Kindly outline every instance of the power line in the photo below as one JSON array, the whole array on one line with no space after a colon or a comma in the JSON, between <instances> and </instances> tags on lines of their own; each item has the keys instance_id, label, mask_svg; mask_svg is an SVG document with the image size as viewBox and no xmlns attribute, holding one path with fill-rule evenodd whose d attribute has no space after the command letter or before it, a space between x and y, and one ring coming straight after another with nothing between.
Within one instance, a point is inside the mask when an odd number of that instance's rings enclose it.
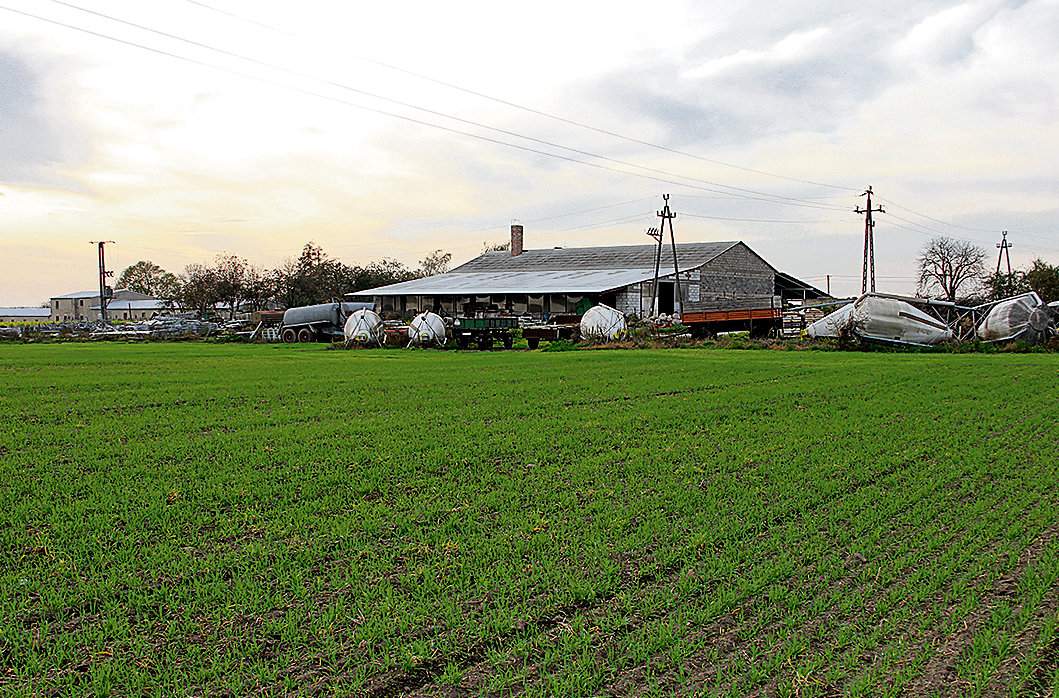
<instances>
[{"instance_id":1,"label":"power line","mask_svg":"<svg viewBox=\"0 0 1059 698\"><path fill-rule=\"evenodd\" d=\"M644 219L652 217L650 213L637 212L638 213L616 219L581 225L558 230L557 232L566 232L593 228L622 223L629 222L639 219Z\"/></svg>"},{"instance_id":2,"label":"power line","mask_svg":"<svg viewBox=\"0 0 1059 698\"><path fill-rule=\"evenodd\" d=\"M799 220L747 218L717 216L689 213L681 210L680 216L701 219L741 222L767 223L790 224L803 224L818 223L835 222L835 219Z\"/></svg>"},{"instance_id":3,"label":"power line","mask_svg":"<svg viewBox=\"0 0 1059 698\"><path fill-rule=\"evenodd\" d=\"M190 4L198 6L228 17L252 24L281 34L293 38L296 34L267 23L262 22L219 8L197 0L184 0Z\"/></svg>"},{"instance_id":4,"label":"power line","mask_svg":"<svg viewBox=\"0 0 1059 698\"><path fill-rule=\"evenodd\" d=\"M890 199L879 199L886 203L912 214L936 223L965 231L995 234L999 231L993 229L968 226L945 221L909 208L900 204L895 203ZM1020 230L1008 231L1014 232L1021 236L1050 242L1054 238L1037 235L1031 232ZM942 235L947 234L932 228L926 228ZM983 242L985 241L963 240L969 242Z\"/></svg>"},{"instance_id":5,"label":"power line","mask_svg":"<svg viewBox=\"0 0 1059 698\"><path fill-rule=\"evenodd\" d=\"M522 220L523 223L536 223L580 215L587 213L614 208L634 203L640 203L655 199L656 197L652 196L618 202L586 209L581 209L543 217ZM495 224L469 230L463 230L455 231L463 234L472 234L491 231L501 228L504 224Z\"/></svg>"},{"instance_id":6,"label":"power line","mask_svg":"<svg viewBox=\"0 0 1059 698\"><path fill-rule=\"evenodd\" d=\"M342 99L334 96L204 61L49 18L1 5L2 10L121 44L207 68L224 72L241 77L370 112L451 133L543 156L628 176L632 176L664 184L728 195L734 198L762 201L786 205L833 210L840 209L799 202L794 198L761 193L761 197L742 195L671 179L616 168L522 145L458 129ZM672 175L686 179L694 178ZM791 200L779 201L775 198Z\"/></svg>"},{"instance_id":7,"label":"power line","mask_svg":"<svg viewBox=\"0 0 1059 698\"><path fill-rule=\"evenodd\" d=\"M456 116L320 77L191 39L90 9L62 0L51 0L53 3L144 31L266 68L313 80L325 85L454 121L584 156L669 177L674 177L728 190L790 202L794 205L811 208L843 210L832 205L730 185L650 167L527 135L514 131L488 125L481 122ZM733 198L750 198L731 193Z\"/></svg>"},{"instance_id":8,"label":"power line","mask_svg":"<svg viewBox=\"0 0 1059 698\"><path fill-rule=\"evenodd\" d=\"M353 55L355 59L436 84L467 94L540 116L629 142L713 164L743 171L799 183L845 191L857 191L856 188L832 184L789 176L730 163L644 140L566 117L514 102L376 59L363 56ZM197 0L186 0L187 2L265 27L289 36L296 36L278 27L261 23L249 18L217 8Z\"/></svg>"},{"instance_id":9,"label":"power line","mask_svg":"<svg viewBox=\"0 0 1059 698\"><path fill-rule=\"evenodd\" d=\"M939 224L948 226L973 232L982 232L995 233L991 230L971 227L945 221L917 211L895 202L892 199L879 197L879 200L886 204L897 208Z\"/></svg>"}]
</instances>

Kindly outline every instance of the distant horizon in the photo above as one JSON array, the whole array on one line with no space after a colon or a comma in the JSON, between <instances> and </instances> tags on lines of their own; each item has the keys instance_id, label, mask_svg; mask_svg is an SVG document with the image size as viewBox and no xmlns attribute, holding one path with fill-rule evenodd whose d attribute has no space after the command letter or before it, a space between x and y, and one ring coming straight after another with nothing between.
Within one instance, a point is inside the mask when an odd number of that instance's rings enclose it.
<instances>
[{"instance_id":1,"label":"distant horizon","mask_svg":"<svg viewBox=\"0 0 1059 698\"><path fill-rule=\"evenodd\" d=\"M930 237L941 234L975 242L993 265L1002 230L1010 230L1012 264L1023 268L1036 258L1059 263L1056 202L1059 95L1059 6L1049 2L906 2L888 6L884 16L850 12L846 3L729 6L721 3L668 2L647 7L596 7L549 2L514 8L479 2L358 7L326 1L298 8L279 2L162 0L149 6L124 0L12 0L0 26L0 249L9 269L0 283L0 306L31 306L96 284L94 239L117 240L106 252L116 276L134 262L147 259L173 272L232 253L273 269L311 241L351 265L391 257L410 267L437 248L452 252L454 266L507 237L512 219L525 225L526 249L642 243L666 192L676 213L677 242L744 241L778 269L820 287L828 273L836 295L859 292L863 222L853 211L869 184L888 211L876 217L876 264L880 290L907 294L915 289L915 256Z\"/></svg>"}]
</instances>

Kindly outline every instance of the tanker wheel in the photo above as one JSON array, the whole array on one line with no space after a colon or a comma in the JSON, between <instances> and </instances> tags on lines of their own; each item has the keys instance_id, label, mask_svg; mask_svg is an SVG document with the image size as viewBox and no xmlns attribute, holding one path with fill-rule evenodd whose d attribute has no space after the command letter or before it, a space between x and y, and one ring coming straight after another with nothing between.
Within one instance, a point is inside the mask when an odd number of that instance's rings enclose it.
<instances>
[{"instance_id":1,"label":"tanker wheel","mask_svg":"<svg viewBox=\"0 0 1059 698\"><path fill-rule=\"evenodd\" d=\"M491 349L492 345L492 338L487 334L483 334L478 337L477 342L478 349L481 351L486 351Z\"/></svg>"},{"instance_id":2,"label":"tanker wheel","mask_svg":"<svg viewBox=\"0 0 1059 698\"><path fill-rule=\"evenodd\" d=\"M509 334L504 336L503 340L503 344L505 349L509 350L513 348L514 338Z\"/></svg>"},{"instance_id":3,"label":"tanker wheel","mask_svg":"<svg viewBox=\"0 0 1059 698\"><path fill-rule=\"evenodd\" d=\"M292 343L296 342L298 338L297 333L293 328L287 328L282 331L281 336L282 341L286 343Z\"/></svg>"},{"instance_id":4,"label":"tanker wheel","mask_svg":"<svg viewBox=\"0 0 1059 698\"><path fill-rule=\"evenodd\" d=\"M315 341L315 336L312 330L308 328L301 328L297 334L297 338L298 342L303 343L309 343Z\"/></svg>"},{"instance_id":5,"label":"tanker wheel","mask_svg":"<svg viewBox=\"0 0 1059 698\"><path fill-rule=\"evenodd\" d=\"M529 349L534 350L538 349L541 341L539 338L530 338L526 341L528 342Z\"/></svg>"}]
</instances>

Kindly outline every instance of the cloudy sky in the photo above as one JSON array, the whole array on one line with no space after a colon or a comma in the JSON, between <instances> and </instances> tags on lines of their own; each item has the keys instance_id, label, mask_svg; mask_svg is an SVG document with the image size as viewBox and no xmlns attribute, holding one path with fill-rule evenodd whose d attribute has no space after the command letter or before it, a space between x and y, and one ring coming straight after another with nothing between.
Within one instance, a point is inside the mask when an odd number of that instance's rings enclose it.
<instances>
[{"instance_id":1,"label":"cloudy sky","mask_svg":"<svg viewBox=\"0 0 1059 698\"><path fill-rule=\"evenodd\" d=\"M1059 0L889 3L872 7L842 2L652 2L448 2L361 3L273 0L0 0L0 305L37 304L52 295L95 286L95 239L116 240L108 250L114 270L147 258L175 271L223 252L238 254L263 267L277 265L311 239L350 264L391 256L411 265L437 247L464 261L488 242L504 241L513 218L526 225L527 247L643 243L663 192L671 193L679 241L744 240L780 269L846 293L859 288L862 222L851 210L870 184L888 210L876 227L879 284L882 290L910 291L918 248L937 232L981 243L993 256L1000 229L1009 229L1018 265L1038 256L1059 262Z\"/></svg>"}]
</instances>

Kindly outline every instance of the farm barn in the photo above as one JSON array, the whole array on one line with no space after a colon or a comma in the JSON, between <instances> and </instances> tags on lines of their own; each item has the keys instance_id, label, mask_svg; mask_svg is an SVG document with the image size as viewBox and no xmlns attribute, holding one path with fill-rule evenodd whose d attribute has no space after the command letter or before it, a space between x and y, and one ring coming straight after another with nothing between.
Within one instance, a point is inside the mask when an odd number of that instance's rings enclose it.
<instances>
[{"instance_id":1,"label":"farm barn","mask_svg":"<svg viewBox=\"0 0 1059 698\"><path fill-rule=\"evenodd\" d=\"M631 316L680 313L685 323L716 330L756 327L764 330L778 324L785 301L823 297L824 292L778 271L742 241L690 243L677 244L679 284L673 270L673 249L667 245L662 251L656 308L651 310L657 248L655 244L574 248L522 249L523 229L513 224L510 251L487 252L445 274L359 291L354 298L374 301L378 310L406 315L429 309L446 315L468 315L488 311L545 318L562 313L582 313L597 302L609 305Z\"/></svg>"}]
</instances>

